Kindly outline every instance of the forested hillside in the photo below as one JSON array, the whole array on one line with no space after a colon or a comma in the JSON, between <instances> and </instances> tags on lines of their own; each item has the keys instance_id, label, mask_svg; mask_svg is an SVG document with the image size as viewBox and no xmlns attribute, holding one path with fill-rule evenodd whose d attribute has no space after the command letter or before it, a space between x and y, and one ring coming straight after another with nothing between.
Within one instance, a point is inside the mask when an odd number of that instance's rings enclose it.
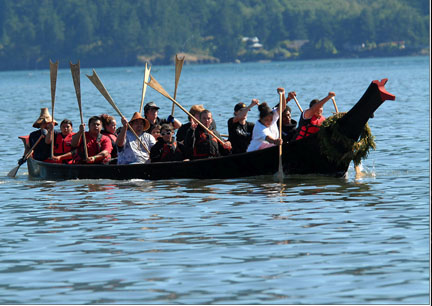
<instances>
[{"instance_id":1,"label":"forested hillside","mask_svg":"<svg viewBox=\"0 0 432 306\"><path fill-rule=\"evenodd\" d=\"M421 0L177 0L0 0L0 69L35 69L48 67L48 59L59 60L62 67L80 58L82 66L112 66L141 64L147 60L154 64L169 64L175 53L182 52L189 54L188 61L217 62L345 57L384 56L414 54L429 47L429 1Z\"/></svg>"}]
</instances>

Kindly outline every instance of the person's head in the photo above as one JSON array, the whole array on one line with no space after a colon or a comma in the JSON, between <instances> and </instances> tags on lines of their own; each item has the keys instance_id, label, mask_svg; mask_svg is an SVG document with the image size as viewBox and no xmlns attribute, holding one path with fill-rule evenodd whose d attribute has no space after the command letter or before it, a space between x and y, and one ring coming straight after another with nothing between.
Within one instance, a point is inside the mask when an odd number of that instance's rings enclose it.
<instances>
[{"instance_id":1,"label":"person's head","mask_svg":"<svg viewBox=\"0 0 432 306\"><path fill-rule=\"evenodd\" d=\"M73 125L70 119L65 119L61 122L60 126L61 132L63 136L67 136L68 134L72 133L73 129Z\"/></svg>"},{"instance_id":2,"label":"person's head","mask_svg":"<svg viewBox=\"0 0 432 306\"><path fill-rule=\"evenodd\" d=\"M171 142L172 140L173 134L173 130L171 125L169 124L163 124L161 127L160 132L161 130L160 134L165 142Z\"/></svg>"},{"instance_id":3,"label":"person's head","mask_svg":"<svg viewBox=\"0 0 432 306\"><path fill-rule=\"evenodd\" d=\"M89 133L94 134L98 134L101 132L102 128L102 124L101 120L99 116L93 116L89 118L88 123Z\"/></svg>"},{"instance_id":4,"label":"person's head","mask_svg":"<svg viewBox=\"0 0 432 306\"><path fill-rule=\"evenodd\" d=\"M286 107L282 114L282 124L287 125L291 123L291 108L288 106L286 106Z\"/></svg>"},{"instance_id":5,"label":"person's head","mask_svg":"<svg viewBox=\"0 0 432 306\"><path fill-rule=\"evenodd\" d=\"M114 117L107 114L102 114L100 117L102 122L103 128L106 131L110 133L114 134L116 130L116 121Z\"/></svg>"},{"instance_id":6,"label":"person's head","mask_svg":"<svg viewBox=\"0 0 432 306\"><path fill-rule=\"evenodd\" d=\"M154 122L156 119L158 115L158 111L160 108L154 103L156 102L149 102L145 105L144 110L144 114L145 118L151 122Z\"/></svg>"},{"instance_id":7,"label":"person's head","mask_svg":"<svg viewBox=\"0 0 432 306\"><path fill-rule=\"evenodd\" d=\"M48 110L48 108L41 108L41 110L39 118L34 122L33 127L38 128L45 129L47 126L49 122L50 124L53 120ZM57 125L57 123L54 119L54 125Z\"/></svg>"},{"instance_id":8,"label":"person's head","mask_svg":"<svg viewBox=\"0 0 432 306\"><path fill-rule=\"evenodd\" d=\"M269 127L271 124L273 120L273 113L271 109L267 104L265 101L258 106L259 113L260 112L259 116L259 120L264 126Z\"/></svg>"},{"instance_id":9,"label":"person's head","mask_svg":"<svg viewBox=\"0 0 432 306\"><path fill-rule=\"evenodd\" d=\"M236 104L234 108L234 116L237 116L239 112L243 111L246 107L247 108L246 104L242 102L240 102ZM245 112L241 119L242 120L246 120L247 118L247 114L249 113Z\"/></svg>"},{"instance_id":10,"label":"person's head","mask_svg":"<svg viewBox=\"0 0 432 306\"><path fill-rule=\"evenodd\" d=\"M318 118L320 118L323 112L323 107L318 108L316 111L315 111L313 115L314 115ZM311 101L309 105L309 108L311 108L320 101L317 99L315 99Z\"/></svg>"},{"instance_id":11,"label":"person's head","mask_svg":"<svg viewBox=\"0 0 432 306\"><path fill-rule=\"evenodd\" d=\"M150 134L153 135L154 138L157 139L161 136L161 125L157 124L155 125L154 125L150 131Z\"/></svg>"},{"instance_id":12,"label":"person's head","mask_svg":"<svg viewBox=\"0 0 432 306\"><path fill-rule=\"evenodd\" d=\"M189 113L192 115L197 119L199 119L200 115L201 112L205 110L203 106L204 105L194 105L190 108ZM188 118L190 122L192 120L189 115Z\"/></svg>"},{"instance_id":13,"label":"person's head","mask_svg":"<svg viewBox=\"0 0 432 306\"><path fill-rule=\"evenodd\" d=\"M148 129L150 125L147 119L143 118L141 114L139 112L135 112L129 123L134 131L139 135L141 135L144 131L148 130Z\"/></svg>"},{"instance_id":14,"label":"person's head","mask_svg":"<svg viewBox=\"0 0 432 306\"><path fill-rule=\"evenodd\" d=\"M212 118L212 114L209 110L205 110L200 113L200 121L206 128L210 128L211 124L213 120Z\"/></svg>"}]
</instances>

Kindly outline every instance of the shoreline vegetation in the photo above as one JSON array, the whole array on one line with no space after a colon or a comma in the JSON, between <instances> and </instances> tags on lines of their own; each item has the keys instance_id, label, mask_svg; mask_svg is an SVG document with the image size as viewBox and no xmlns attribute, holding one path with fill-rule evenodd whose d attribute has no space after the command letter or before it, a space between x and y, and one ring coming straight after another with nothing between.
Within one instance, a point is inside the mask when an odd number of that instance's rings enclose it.
<instances>
[{"instance_id":1,"label":"shoreline vegetation","mask_svg":"<svg viewBox=\"0 0 432 306\"><path fill-rule=\"evenodd\" d=\"M35 1L31 0L0 0L0 70L25 70L46 69L49 60L59 61L60 68L66 68L70 60L74 62L79 59L82 67L103 67L140 66L147 62L153 65L172 65L176 54L185 55L185 64L232 63L268 61L406 56L419 55L429 55L429 30L430 26L429 3L424 0L227 0L220 1L210 0L112 0L108 1L92 0Z\"/></svg>"}]
</instances>

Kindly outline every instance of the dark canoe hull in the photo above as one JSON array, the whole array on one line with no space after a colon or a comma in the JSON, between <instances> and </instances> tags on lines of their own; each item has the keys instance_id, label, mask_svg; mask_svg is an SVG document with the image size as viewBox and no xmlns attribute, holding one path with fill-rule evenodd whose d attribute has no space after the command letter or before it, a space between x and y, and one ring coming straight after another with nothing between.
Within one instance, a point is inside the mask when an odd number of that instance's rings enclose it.
<instances>
[{"instance_id":1,"label":"dark canoe hull","mask_svg":"<svg viewBox=\"0 0 432 306\"><path fill-rule=\"evenodd\" d=\"M121 165L75 165L56 164L37 161L31 158L28 159L28 165L29 175L34 178L46 180L93 179L112 179L116 180L139 179L153 180L182 178L203 179L222 179L275 174L279 167L279 150L277 146L252 152L184 162L169 162L145 164ZM282 160L284 174L320 174L342 177L347 171L350 161L335 163L322 154L316 133L304 139L283 145L283 153ZM387 80L380 81L373 81L362 97L348 113L337 121L343 133L354 141L358 140L365 125L376 109L387 99L396 99L383 88Z\"/></svg>"},{"instance_id":2,"label":"dark canoe hull","mask_svg":"<svg viewBox=\"0 0 432 306\"><path fill-rule=\"evenodd\" d=\"M270 148L253 152L233 155L222 157L212 158L182 162L169 162L146 164L118 165L69 165L48 163L39 161L29 158L28 163L29 175L34 178L46 180L94 179L113 179L117 180L138 179L154 180L182 178L205 179L222 179L275 174L278 170L278 147ZM348 165L341 167L336 167L323 163L315 165L309 163L307 167L302 167L300 163L287 163L284 167L284 173L288 174L301 173L318 173L338 176L342 176L347 171ZM288 144L283 147L286 151L290 150ZM292 154L285 154L288 156ZM296 166L292 167L291 164Z\"/></svg>"}]
</instances>

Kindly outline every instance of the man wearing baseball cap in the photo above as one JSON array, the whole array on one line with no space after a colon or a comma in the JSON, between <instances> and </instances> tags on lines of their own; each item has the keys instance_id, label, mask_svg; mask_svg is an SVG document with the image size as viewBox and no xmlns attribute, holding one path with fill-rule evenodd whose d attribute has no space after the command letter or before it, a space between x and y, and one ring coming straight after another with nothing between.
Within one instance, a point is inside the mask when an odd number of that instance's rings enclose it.
<instances>
[{"instance_id":1,"label":"man wearing baseball cap","mask_svg":"<svg viewBox=\"0 0 432 306\"><path fill-rule=\"evenodd\" d=\"M148 132L152 132L151 131L155 125L161 125L165 123L171 124L175 130L182 126L181 122L174 118L173 116L169 115L167 119L160 119L158 116L158 112L160 108L153 101L147 103L144 108L144 116L148 121L150 125Z\"/></svg>"}]
</instances>

